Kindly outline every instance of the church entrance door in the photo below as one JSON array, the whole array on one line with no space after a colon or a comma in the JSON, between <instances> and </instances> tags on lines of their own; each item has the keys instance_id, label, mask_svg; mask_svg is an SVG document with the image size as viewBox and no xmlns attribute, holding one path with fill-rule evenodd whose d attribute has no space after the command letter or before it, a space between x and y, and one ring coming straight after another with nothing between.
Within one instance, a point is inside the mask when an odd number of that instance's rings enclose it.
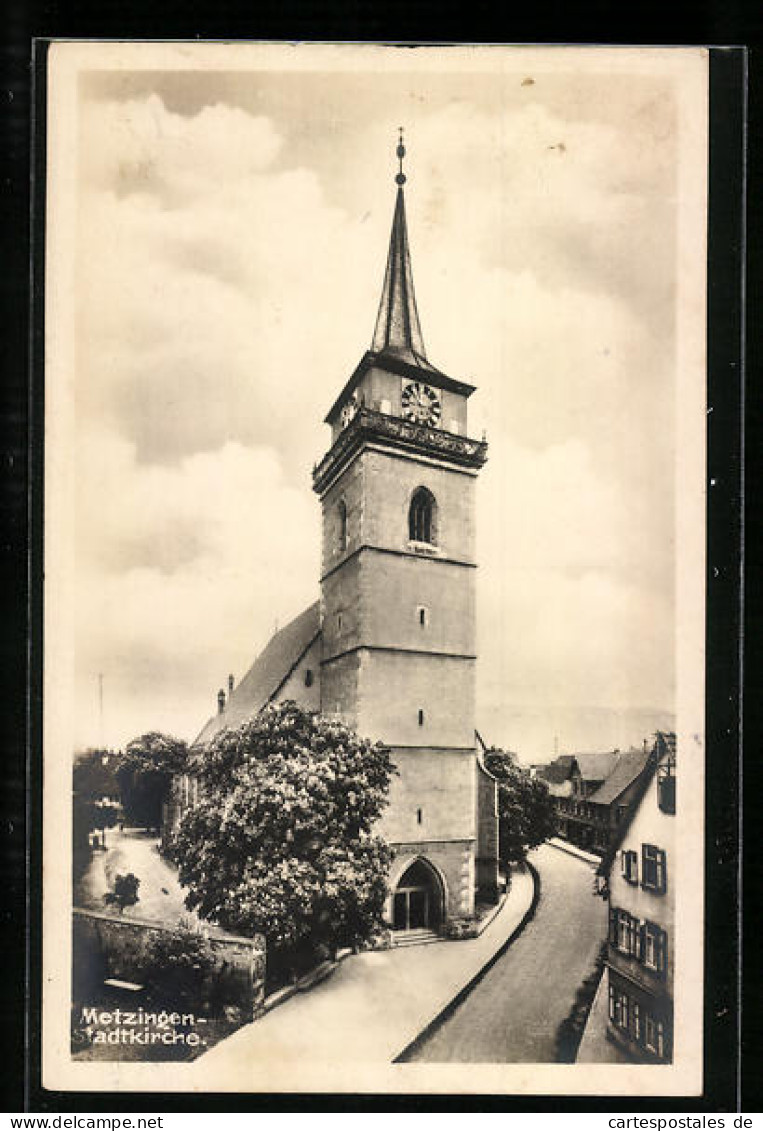
<instances>
[{"instance_id":1,"label":"church entrance door","mask_svg":"<svg viewBox=\"0 0 763 1131\"><path fill-rule=\"evenodd\" d=\"M439 880L431 867L422 860L417 860L403 874L395 891L393 901L393 928L400 931L436 929L440 924L442 917L442 898Z\"/></svg>"}]
</instances>

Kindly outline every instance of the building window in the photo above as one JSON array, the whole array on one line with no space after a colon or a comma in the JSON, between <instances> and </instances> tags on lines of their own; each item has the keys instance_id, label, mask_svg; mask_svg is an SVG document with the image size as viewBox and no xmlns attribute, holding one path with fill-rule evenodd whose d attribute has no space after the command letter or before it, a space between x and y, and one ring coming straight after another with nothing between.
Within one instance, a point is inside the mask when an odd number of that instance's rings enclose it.
<instances>
[{"instance_id":1,"label":"building window","mask_svg":"<svg viewBox=\"0 0 763 1131\"><path fill-rule=\"evenodd\" d=\"M418 725L423 727L424 723L424 713L423 709L418 709Z\"/></svg>"},{"instance_id":2,"label":"building window","mask_svg":"<svg viewBox=\"0 0 763 1131\"><path fill-rule=\"evenodd\" d=\"M312 669L308 668L305 673L304 682L306 687L311 687L314 681L314 677Z\"/></svg>"},{"instance_id":3,"label":"building window","mask_svg":"<svg viewBox=\"0 0 763 1131\"><path fill-rule=\"evenodd\" d=\"M637 1001L632 1001L632 1033L635 1040L638 1044L643 1044L643 1031L641 1011L641 1006Z\"/></svg>"},{"instance_id":4,"label":"building window","mask_svg":"<svg viewBox=\"0 0 763 1131\"><path fill-rule=\"evenodd\" d=\"M423 543L436 544L436 505L434 497L426 488L420 487L415 491L411 500L409 512L409 536L410 540Z\"/></svg>"},{"instance_id":5,"label":"building window","mask_svg":"<svg viewBox=\"0 0 763 1131\"><path fill-rule=\"evenodd\" d=\"M609 992L609 1017L611 1022L623 1029L629 1030L629 998L625 993L610 983Z\"/></svg>"},{"instance_id":6,"label":"building window","mask_svg":"<svg viewBox=\"0 0 763 1131\"><path fill-rule=\"evenodd\" d=\"M675 814L676 783L676 779L673 772L673 767L669 764L661 767L658 772L658 806L660 810L668 814Z\"/></svg>"},{"instance_id":7,"label":"building window","mask_svg":"<svg viewBox=\"0 0 763 1131\"><path fill-rule=\"evenodd\" d=\"M426 627L429 622L429 610L423 606L419 606L417 609L417 614L419 625L422 627Z\"/></svg>"},{"instance_id":8,"label":"building window","mask_svg":"<svg viewBox=\"0 0 763 1131\"><path fill-rule=\"evenodd\" d=\"M630 915L627 911L613 907L610 911L610 943L620 951L625 954L632 956L638 956L639 926L639 920Z\"/></svg>"},{"instance_id":9,"label":"building window","mask_svg":"<svg viewBox=\"0 0 763 1131\"><path fill-rule=\"evenodd\" d=\"M634 885L638 883L638 853L633 850L625 850L621 852L621 863L622 875L627 882Z\"/></svg>"},{"instance_id":10,"label":"building window","mask_svg":"<svg viewBox=\"0 0 763 1131\"><path fill-rule=\"evenodd\" d=\"M665 1041L664 1026L663 1022L647 1014L645 1020L645 1047L659 1057L663 1059Z\"/></svg>"},{"instance_id":11,"label":"building window","mask_svg":"<svg viewBox=\"0 0 763 1131\"><path fill-rule=\"evenodd\" d=\"M666 891L666 855L664 851L651 844L642 844L642 888L661 894Z\"/></svg>"},{"instance_id":12,"label":"building window","mask_svg":"<svg viewBox=\"0 0 763 1131\"><path fill-rule=\"evenodd\" d=\"M643 927L643 936L642 959L644 965L661 975L665 974L667 961L667 933L656 924L646 920Z\"/></svg>"},{"instance_id":13,"label":"building window","mask_svg":"<svg viewBox=\"0 0 763 1131\"><path fill-rule=\"evenodd\" d=\"M420 826L421 825L423 820L423 812L421 808L417 808L417 822Z\"/></svg>"},{"instance_id":14,"label":"building window","mask_svg":"<svg viewBox=\"0 0 763 1131\"><path fill-rule=\"evenodd\" d=\"M343 621L342 618L342 614L338 612L337 617L337 632L341 634Z\"/></svg>"},{"instance_id":15,"label":"building window","mask_svg":"<svg viewBox=\"0 0 763 1131\"><path fill-rule=\"evenodd\" d=\"M343 499L339 501L337 510L338 512L338 548L341 553L347 548L347 509L345 501Z\"/></svg>"}]
</instances>

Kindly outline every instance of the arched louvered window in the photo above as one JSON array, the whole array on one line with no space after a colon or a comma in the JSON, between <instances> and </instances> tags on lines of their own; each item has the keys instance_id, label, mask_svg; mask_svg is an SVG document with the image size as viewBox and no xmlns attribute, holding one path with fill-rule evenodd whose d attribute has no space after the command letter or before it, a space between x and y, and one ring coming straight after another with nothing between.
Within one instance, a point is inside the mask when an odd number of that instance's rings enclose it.
<instances>
[{"instance_id":1,"label":"arched louvered window","mask_svg":"<svg viewBox=\"0 0 763 1131\"><path fill-rule=\"evenodd\" d=\"M420 487L415 491L411 500L409 512L409 538L413 541L432 544L436 544L436 504L433 494L424 487Z\"/></svg>"},{"instance_id":2,"label":"arched louvered window","mask_svg":"<svg viewBox=\"0 0 763 1131\"><path fill-rule=\"evenodd\" d=\"M347 508L344 500L340 500L338 507L338 545L340 552L347 548Z\"/></svg>"}]
</instances>

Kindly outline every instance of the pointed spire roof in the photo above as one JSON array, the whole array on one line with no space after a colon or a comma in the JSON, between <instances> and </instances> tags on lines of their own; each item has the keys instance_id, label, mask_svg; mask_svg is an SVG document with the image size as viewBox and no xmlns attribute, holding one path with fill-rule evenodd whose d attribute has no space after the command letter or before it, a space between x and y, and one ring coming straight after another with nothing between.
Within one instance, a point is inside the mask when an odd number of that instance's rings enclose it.
<instances>
[{"instance_id":1,"label":"pointed spire roof","mask_svg":"<svg viewBox=\"0 0 763 1131\"><path fill-rule=\"evenodd\" d=\"M434 370L427 359L416 306L406 222L403 186L407 180L402 170L402 162L405 152L401 127L397 153L400 168L395 178L398 186L382 295L371 348L373 352L390 354L410 364Z\"/></svg>"},{"instance_id":2,"label":"pointed spire roof","mask_svg":"<svg viewBox=\"0 0 763 1131\"><path fill-rule=\"evenodd\" d=\"M324 422L333 425L342 406L368 370L375 366L417 380L422 369L427 373L427 381L461 396L468 397L474 392L475 385L450 377L427 360L415 301L406 220L403 186L407 181L402 169L402 160L405 155L401 129L397 152L399 167L395 180L398 185L384 283L371 349L366 352L324 418Z\"/></svg>"}]
</instances>

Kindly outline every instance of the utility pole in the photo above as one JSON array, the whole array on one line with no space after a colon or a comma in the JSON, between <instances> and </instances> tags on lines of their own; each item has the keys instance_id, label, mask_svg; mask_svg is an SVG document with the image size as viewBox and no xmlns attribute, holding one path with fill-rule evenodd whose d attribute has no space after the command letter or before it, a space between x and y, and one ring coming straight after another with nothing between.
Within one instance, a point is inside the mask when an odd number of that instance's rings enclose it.
<instances>
[{"instance_id":1,"label":"utility pole","mask_svg":"<svg viewBox=\"0 0 763 1131\"><path fill-rule=\"evenodd\" d=\"M104 746L104 723L103 700L103 673L98 673L99 695L99 745L103 750Z\"/></svg>"}]
</instances>

